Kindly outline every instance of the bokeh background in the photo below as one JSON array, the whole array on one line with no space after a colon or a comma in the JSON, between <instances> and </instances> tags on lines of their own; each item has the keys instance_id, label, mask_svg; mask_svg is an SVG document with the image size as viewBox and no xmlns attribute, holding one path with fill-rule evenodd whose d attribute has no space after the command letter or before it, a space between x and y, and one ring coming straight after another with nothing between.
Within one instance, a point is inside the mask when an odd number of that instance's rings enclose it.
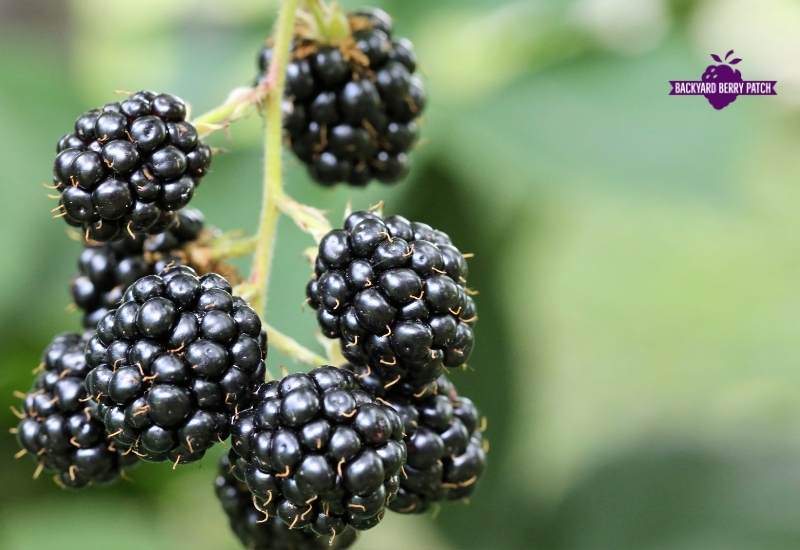
<instances>
[{"instance_id":1,"label":"bokeh background","mask_svg":"<svg viewBox=\"0 0 800 550\"><path fill-rule=\"evenodd\" d=\"M431 99L411 177L398 187L320 189L289 159L288 192L340 219L348 199L357 209L384 199L388 211L428 222L449 232L463 251L473 251L470 286L480 289L477 346L468 371L455 374L458 386L489 416L490 467L471 504L452 503L422 518L390 516L359 543L365 549L718 550L800 548L800 155L800 3L789 0L662 0L559 0L555 1L397 0L380 4L395 15L397 32L415 40ZM56 332L78 329L79 317L67 309L79 245L66 237L64 223L49 219L46 192L56 142L80 112L115 98L115 90L159 89L183 96L198 114L220 102L231 88L252 81L256 51L272 26L275 0L0 0L0 397L2 434L13 424L11 391L28 387L41 350ZM31 461L10 459L17 447L11 435L0 437L0 549L236 549L212 490L216 451L206 461L174 471L162 464L139 466L131 482L77 493L58 490L45 478L33 482ZM220 228L254 230L259 189L259 119L254 117L211 141L228 152L219 156L193 202ZM270 322L315 347L313 314L301 308L308 267L300 253L311 241L283 220L271 297ZM698 79L714 53L734 48L745 79L778 79L778 97L742 97L719 113L700 97L668 97L668 79ZM271 370L302 368L273 352Z\"/></svg>"}]
</instances>

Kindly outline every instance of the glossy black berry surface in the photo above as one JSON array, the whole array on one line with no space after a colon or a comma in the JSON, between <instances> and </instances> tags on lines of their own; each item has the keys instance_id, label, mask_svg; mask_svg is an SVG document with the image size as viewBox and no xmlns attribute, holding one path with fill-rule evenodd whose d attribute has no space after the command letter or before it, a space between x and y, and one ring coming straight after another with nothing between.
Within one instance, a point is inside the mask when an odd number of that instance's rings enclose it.
<instances>
[{"instance_id":1,"label":"glossy black berry surface","mask_svg":"<svg viewBox=\"0 0 800 550\"><path fill-rule=\"evenodd\" d=\"M386 387L404 383L420 387L437 379L446 367L459 367L467 361L474 343L472 324L477 320L475 304L466 285L467 265L465 258L444 233L422 223L411 222L400 216L382 217L370 212L356 212L347 217L343 228L331 231L320 241L314 277L306 287L310 306L316 310L320 328L327 337L340 339L343 355L354 364L369 367L384 380Z\"/></svg>"},{"instance_id":2,"label":"glossy black berry surface","mask_svg":"<svg viewBox=\"0 0 800 550\"><path fill-rule=\"evenodd\" d=\"M253 550L341 550L351 547L358 535L354 529L348 528L334 537L326 536L320 537L308 529L291 529L277 517L266 518L264 514L255 508L252 495L245 484L237 478L235 468L226 453L220 460L215 485L216 495L224 510L232 530L244 547Z\"/></svg>"},{"instance_id":3,"label":"glossy black berry surface","mask_svg":"<svg viewBox=\"0 0 800 550\"><path fill-rule=\"evenodd\" d=\"M16 429L17 438L21 448L37 462L36 477L43 469L54 474L58 483L71 488L83 487L92 483L103 483L113 481L119 477L121 469L136 462L136 455L125 455L107 439L103 423L97 419L94 407L88 402L83 382L90 370L83 355L87 339L78 334L63 334L54 338L43 354L42 367L31 390L25 397L23 403L23 416Z\"/></svg>"},{"instance_id":4,"label":"glossy black berry surface","mask_svg":"<svg viewBox=\"0 0 800 550\"><path fill-rule=\"evenodd\" d=\"M322 367L305 374L293 374L265 384L258 391L254 407L235 418L232 428L233 461L242 481L246 484L262 514L279 518L293 529L309 529L321 536L340 534L349 526L359 530L369 529L380 522L389 503L399 487L401 470L406 458L401 418L391 407L381 404L361 388L352 373L332 367Z\"/></svg>"},{"instance_id":5,"label":"glossy black berry surface","mask_svg":"<svg viewBox=\"0 0 800 550\"><path fill-rule=\"evenodd\" d=\"M130 237L126 232L120 239L114 241L87 245L80 254L78 262L78 274L71 282L71 292L73 301L83 314L83 324L85 328L95 328L107 311L117 306L128 286L142 277L159 272L171 262L178 260L176 253L187 243L196 241L203 229L204 219L200 211L188 208L179 211L168 228L161 233L149 237L139 234Z\"/></svg>"},{"instance_id":6,"label":"glossy black berry surface","mask_svg":"<svg viewBox=\"0 0 800 550\"><path fill-rule=\"evenodd\" d=\"M86 351L87 360L92 368L86 380L87 391L96 402L110 439L120 448L128 449L141 458L152 461L170 460L178 464L197 460L214 444L227 438L232 414L249 406L254 389L265 379L266 336L256 312L241 298L232 296L231 285L221 276L213 273L199 276L189 267L180 266L138 279L126 291L119 307L108 312L100 321Z\"/></svg>"},{"instance_id":7,"label":"glossy black berry surface","mask_svg":"<svg viewBox=\"0 0 800 550\"><path fill-rule=\"evenodd\" d=\"M482 419L471 399L458 395L452 384L444 376L437 379L438 393L417 399L390 393L383 399L392 405L403 419L407 452L407 461L398 494L390 504L390 509L399 513L420 513L426 511L432 503L467 498L473 493L486 465L486 453L484 447Z\"/></svg>"},{"instance_id":8,"label":"glossy black berry surface","mask_svg":"<svg viewBox=\"0 0 800 550\"><path fill-rule=\"evenodd\" d=\"M55 187L60 194L58 216L62 217L71 225L82 228L87 238L103 242L119 238L124 233L159 233L173 219L174 213L189 203L199 182L209 169L212 149L199 140L196 128L186 120L187 108L183 100L171 95L140 91L119 102L110 103L82 114L75 122L74 129L59 140L53 170Z\"/></svg>"},{"instance_id":9,"label":"glossy black berry surface","mask_svg":"<svg viewBox=\"0 0 800 550\"><path fill-rule=\"evenodd\" d=\"M361 187L374 179L387 183L396 182L407 174L409 167L408 154L418 140L419 118L427 101L422 81L416 72L416 61L413 46L407 39L392 37L392 19L382 10L368 10L348 15L352 36L340 44L327 45L299 37L293 41L292 59L287 68L287 84L284 125L286 137L296 157L306 165L312 178L325 186L344 182ZM266 77L272 55L271 46L266 46L259 55L260 79Z\"/></svg>"}]
</instances>

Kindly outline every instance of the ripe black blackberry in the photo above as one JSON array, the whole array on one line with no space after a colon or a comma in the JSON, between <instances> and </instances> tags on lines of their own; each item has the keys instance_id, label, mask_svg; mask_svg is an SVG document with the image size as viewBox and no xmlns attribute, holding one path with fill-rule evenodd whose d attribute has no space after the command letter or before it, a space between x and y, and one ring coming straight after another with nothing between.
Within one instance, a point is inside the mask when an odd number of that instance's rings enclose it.
<instances>
[{"instance_id":1,"label":"ripe black blackberry","mask_svg":"<svg viewBox=\"0 0 800 550\"><path fill-rule=\"evenodd\" d=\"M254 508L252 495L245 484L236 477L235 469L226 453L219 462L219 472L215 482L216 494L228 518L231 528L244 547L254 550L342 550L350 547L355 541L357 534L352 528L348 528L331 540L329 536L321 537L308 530L291 529L277 517L264 520L264 514Z\"/></svg>"},{"instance_id":2,"label":"ripe black blackberry","mask_svg":"<svg viewBox=\"0 0 800 550\"><path fill-rule=\"evenodd\" d=\"M40 372L37 376L32 389L24 396L22 417L15 431L23 454L28 453L38 464L33 477L37 477L43 469L55 473L54 480L67 487L78 488L93 483L103 483L115 480L121 474L121 469L136 462L136 456L123 454L107 441L103 423L96 418L94 409L87 403L84 380L89 370L83 351L87 339L78 334L63 334L54 338L44 352Z\"/></svg>"},{"instance_id":3,"label":"ripe black blackberry","mask_svg":"<svg viewBox=\"0 0 800 550\"><path fill-rule=\"evenodd\" d=\"M475 305L466 284L467 266L465 258L444 233L421 223L411 222L400 216L383 217L371 212L355 212L346 219L344 228L331 231L320 242L315 269L316 276L306 285L309 304L315 309L322 332L329 338L340 338L343 355L355 365L367 365L390 386L403 382L418 388L436 380L446 367L458 367L466 362L472 350L474 338L471 324L477 319Z\"/></svg>"},{"instance_id":4,"label":"ripe black blackberry","mask_svg":"<svg viewBox=\"0 0 800 550\"><path fill-rule=\"evenodd\" d=\"M124 233L159 233L174 219L174 212L186 206L211 162L211 149L199 140L195 127L186 120L187 107L181 99L171 95L140 91L119 102L113 102L85 113L76 120L73 132L65 135L58 141L53 183L60 194L58 212L71 225L83 228L88 239L104 242L115 239Z\"/></svg>"},{"instance_id":5,"label":"ripe black blackberry","mask_svg":"<svg viewBox=\"0 0 800 550\"><path fill-rule=\"evenodd\" d=\"M236 417L232 426L232 449L237 457L233 462L254 498L258 510L269 517L278 517L293 529L308 528L321 537L342 534L348 526L361 530L369 529L382 521L386 506L398 490L400 473L406 457L401 418L391 407L379 403L360 387L352 373L329 366L316 369L306 374L293 374L265 384L258 391L254 407Z\"/></svg>"},{"instance_id":6,"label":"ripe black blackberry","mask_svg":"<svg viewBox=\"0 0 800 550\"><path fill-rule=\"evenodd\" d=\"M158 461L169 459L177 464L198 460L210 446L228 436L231 417L237 411L249 406L252 393L265 375L266 337L256 312L242 299L231 295L231 285L222 276L212 273L198 277L192 268L181 266L139 279L128 288L118 308L110 311L103 317L86 349L87 360L93 369L86 378L87 391L98 403L98 410L109 436L119 448L128 449L145 460Z\"/></svg>"},{"instance_id":7,"label":"ripe black blackberry","mask_svg":"<svg viewBox=\"0 0 800 550\"><path fill-rule=\"evenodd\" d=\"M204 219L200 210L184 209L177 213L175 222L163 232L149 237L139 234L132 237L126 234L116 241L86 245L78 260L79 275L74 278L71 284L71 292L75 304L83 313L83 324L85 328L95 328L109 309L116 307L128 286L143 276L159 272L171 262L186 263L186 258L179 258L181 249L188 243L197 241L204 227Z\"/></svg>"},{"instance_id":8,"label":"ripe black blackberry","mask_svg":"<svg viewBox=\"0 0 800 550\"><path fill-rule=\"evenodd\" d=\"M426 511L434 502L462 499L471 495L485 468L486 454L484 447L482 420L476 407L470 399L458 395L454 387L443 375L437 380L438 394L417 399L397 395L392 391L382 399L393 407L403 419L408 457L398 494L389 506L391 510L400 513L420 513Z\"/></svg>"},{"instance_id":9,"label":"ripe black blackberry","mask_svg":"<svg viewBox=\"0 0 800 550\"><path fill-rule=\"evenodd\" d=\"M292 46L291 60L287 68L286 94L284 124L285 134L295 155L307 166L311 176L321 184L328 185L343 182L358 186L365 185L374 178L386 183L398 181L409 171L408 154L418 139L418 119L425 105L426 97L422 81L416 73L416 59L413 46L408 39L392 37L392 19L382 10L367 10L348 14L344 36L327 40L303 27L299 29ZM268 44L259 54L260 80L267 77L273 52Z\"/></svg>"}]
</instances>

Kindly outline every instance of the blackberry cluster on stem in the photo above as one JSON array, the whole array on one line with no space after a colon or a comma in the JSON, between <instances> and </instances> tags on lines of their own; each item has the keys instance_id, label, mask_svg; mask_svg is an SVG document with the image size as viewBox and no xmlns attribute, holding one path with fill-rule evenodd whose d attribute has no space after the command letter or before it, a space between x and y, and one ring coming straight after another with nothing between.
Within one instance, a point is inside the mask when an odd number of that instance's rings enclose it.
<instances>
[{"instance_id":1,"label":"blackberry cluster on stem","mask_svg":"<svg viewBox=\"0 0 800 550\"><path fill-rule=\"evenodd\" d=\"M403 419L407 459L399 491L389 505L390 509L402 513L421 513L437 502L465 498L472 493L485 467L486 455L478 411L470 399L458 395L453 385L443 373L446 367L463 366L470 354L474 339L471 325L477 318L474 302L467 286L467 261L445 233L398 216L384 217L372 212L354 212L346 218L343 229L333 230L321 239L315 265L315 276L306 287L310 306L317 310L319 325L326 336L340 339L343 354L351 363L342 367L357 376L362 387L377 399L395 409Z\"/></svg>"},{"instance_id":2,"label":"blackberry cluster on stem","mask_svg":"<svg viewBox=\"0 0 800 550\"><path fill-rule=\"evenodd\" d=\"M241 544L257 550L348 548L358 532L380 524L387 508L402 513L420 513L436 502L470 496L486 465L482 420L472 401L458 394L443 371L464 365L471 352L476 311L467 282L466 258L445 233L401 217L359 211L348 216L342 229L332 230L321 212L291 200L282 190L281 135L319 183L395 181L408 172L407 154L417 140L418 119L426 100L411 42L393 37L392 19L380 9L343 14L336 6L308 0L295 28L298 0L282 2L274 45L261 51L259 85L198 119L204 135L242 116L249 106L267 98L263 206L257 236L235 243L238 251L255 247L250 280L239 289L253 298L255 309L233 294L231 279L213 272L220 256L211 248L201 213L185 208L212 158L187 116L185 103L173 96L142 91L84 114L58 144L53 186L60 193L56 216L84 229L85 248L71 290L87 325L96 328L84 335L63 335L53 340L32 390L26 395L17 434L23 453L36 456L37 474L48 468L62 484L74 487L112 480L137 459L184 463L199 460L211 446L232 434L232 449L221 461L215 491ZM325 366L265 383L267 344L259 313L265 307L279 213L284 213L320 241L313 278L306 293L326 337L339 339L348 366ZM272 328L276 348L299 360L319 365L318 356Z\"/></svg>"},{"instance_id":3,"label":"blackberry cluster on stem","mask_svg":"<svg viewBox=\"0 0 800 550\"><path fill-rule=\"evenodd\" d=\"M249 406L253 391L265 376L266 338L257 313L241 298L232 296L230 283L218 274L197 275L191 268L181 266L139 279L127 289L119 306L104 315L86 349L87 360L92 369L85 384L91 397L97 401L98 412L112 441L148 461L170 460L177 464L201 459L208 447L227 438L232 415Z\"/></svg>"},{"instance_id":4,"label":"blackberry cluster on stem","mask_svg":"<svg viewBox=\"0 0 800 550\"><path fill-rule=\"evenodd\" d=\"M394 37L391 17L381 10L373 9L348 14L343 31L334 36L325 27L337 22L338 8L331 8L329 21L307 19L311 24L300 25L292 43L291 60L286 69L286 98L284 104L284 122L285 136L297 158L307 166L310 176L321 184L330 185L340 182L361 186L374 179L389 183L397 181L407 174L409 166L408 154L418 139L418 121L426 102L424 86L416 72L417 64L413 46L408 39ZM272 45L266 45L259 54L259 81L268 78L273 56Z\"/></svg>"},{"instance_id":5,"label":"blackberry cluster on stem","mask_svg":"<svg viewBox=\"0 0 800 550\"><path fill-rule=\"evenodd\" d=\"M59 139L53 171L53 184L59 195L59 206L53 210L69 224L83 229L86 239L105 242L119 238L125 231L129 234L162 232L174 220L175 212L189 203L200 180L207 173L211 160L211 149L199 140L195 127L186 120L187 108L183 100L169 94L140 91L119 102L113 102L85 113L76 120L73 131Z\"/></svg>"},{"instance_id":6,"label":"blackberry cluster on stem","mask_svg":"<svg viewBox=\"0 0 800 550\"><path fill-rule=\"evenodd\" d=\"M472 325L477 319L475 305L466 283L468 270L465 257L453 244L446 234L422 223L411 222L401 216L383 217L375 213L360 211L348 215L343 228L331 231L320 242L315 267L315 276L307 285L308 302L317 312L318 323L325 337L340 339L342 354L352 363L369 367L381 377L387 387L403 382L419 388L436 380L446 367L455 368L464 365L471 352L474 341Z\"/></svg>"},{"instance_id":7,"label":"blackberry cluster on stem","mask_svg":"<svg viewBox=\"0 0 800 550\"><path fill-rule=\"evenodd\" d=\"M107 440L103 424L97 417L97 410L87 398L84 381L89 370L83 351L87 338L78 334L67 333L55 337L44 352L40 368L32 389L23 396L23 408L18 426L13 430L22 449L18 455L28 454L38 463L33 477L37 477L44 470L54 473L54 480L61 485L73 488L79 488L94 483L105 483L117 479L124 468L133 464L137 457L122 452Z\"/></svg>"}]
</instances>

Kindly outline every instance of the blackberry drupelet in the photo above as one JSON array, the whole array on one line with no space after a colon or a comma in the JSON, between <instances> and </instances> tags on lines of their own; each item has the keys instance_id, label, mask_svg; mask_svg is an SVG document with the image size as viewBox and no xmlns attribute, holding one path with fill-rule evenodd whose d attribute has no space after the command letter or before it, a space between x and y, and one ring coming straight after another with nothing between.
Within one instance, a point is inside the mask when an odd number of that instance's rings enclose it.
<instances>
[{"instance_id":1,"label":"blackberry drupelet","mask_svg":"<svg viewBox=\"0 0 800 550\"><path fill-rule=\"evenodd\" d=\"M292 59L288 65L284 123L285 135L296 157L306 165L311 176L321 184L330 185L340 182L361 186L373 179L388 183L397 181L407 174L409 166L408 154L418 140L418 119L426 103L425 89L416 71L416 59L411 41L403 38L392 38L392 19L382 10L368 10L349 14L349 36L331 44L323 43L319 38L297 33L292 46ZM260 79L266 78L272 56L271 46L265 46L259 56Z\"/></svg>"},{"instance_id":2,"label":"blackberry drupelet","mask_svg":"<svg viewBox=\"0 0 800 550\"><path fill-rule=\"evenodd\" d=\"M405 379L400 379L399 381L387 380L384 373L365 365L358 365L351 363L347 363L339 367L352 373L357 377L362 388L374 397L384 399L389 395L397 397L414 398L419 399L439 393L438 379L426 384L413 383Z\"/></svg>"},{"instance_id":3,"label":"blackberry drupelet","mask_svg":"<svg viewBox=\"0 0 800 550\"><path fill-rule=\"evenodd\" d=\"M91 404L87 402L84 379L89 371L83 352L87 339L78 334L67 333L55 337L43 354L42 366L31 391L25 396L23 404L23 416L16 429L19 445L39 463L34 477L38 476L42 469L53 472L58 483L73 488L83 487L91 483L103 483L115 480L123 468L136 462L136 456L120 453L107 440L103 424L96 417Z\"/></svg>"},{"instance_id":4,"label":"blackberry drupelet","mask_svg":"<svg viewBox=\"0 0 800 550\"><path fill-rule=\"evenodd\" d=\"M386 506L398 490L400 473L406 457L401 418L392 408L378 402L360 387L353 374L327 365L305 374L293 374L259 387L254 407L235 418L231 430L235 466L252 494L258 510L270 517L278 517L293 529L308 528L321 537L343 533L348 526L360 530L370 529L382 520Z\"/></svg>"},{"instance_id":5,"label":"blackberry drupelet","mask_svg":"<svg viewBox=\"0 0 800 550\"><path fill-rule=\"evenodd\" d=\"M486 455L479 412L471 400L457 394L454 387L443 375L437 381L439 393L418 399L390 394L385 398L403 419L408 457L398 494L389 506L391 510L400 513L420 513L426 511L433 502L466 498L471 495L485 468Z\"/></svg>"},{"instance_id":6,"label":"blackberry drupelet","mask_svg":"<svg viewBox=\"0 0 800 550\"><path fill-rule=\"evenodd\" d=\"M148 237L138 234L133 237L126 234L116 241L87 245L81 253L78 263L79 273L71 282L71 292L74 302L83 313L83 324L85 328L94 328L110 308L116 307L127 287L141 277L159 272L174 259L179 263L186 263L184 258L179 258L179 252L186 244L197 240L203 230L204 219L200 210L184 209L177 213L174 223L162 233Z\"/></svg>"},{"instance_id":7,"label":"blackberry drupelet","mask_svg":"<svg viewBox=\"0 0 800 550\"><path fill-rule=\"evenodd\" d=\"M254 550L342 550L350 547L355 541L357 534L352 528L348 528L331 540L329 536L321 537L308 530L292 530L282 521L276 517L263 521L265 516L254 507L252 495L245 484L235 477L235 469L226 453L219 462L219 472L215 482L216 494L228 518L232 530L244 547Z\"/></svg>"},{"instance_id":8,"label":"blackberry drupelet","mask_svg":"<svg viewBox=\"0 0 800 550\"><path fill-rule=\"evenodd\" d=\"M465 258L444 233L421 223L411 222L400 216L382 217L370 212L355 212L346 219L344 228L331 231L320 242L315 269L316 276L306 285L309 304L317 311L317 318L323 333L330 338L340 338L343 355L355 365L368 365L389 387L402 382L418 388L436 380L446 367L458 367L466 362L472 350L474 339L471 324L477 319L475 305L466 284L467 266Z\"/></svg>"},{"instance_id":9,"label":"blackberry drupelet","mask_svg":"<svg viewBox=\"0 0 800 550\"><path fill-rule=\"evenodd\" d=\"M139 279L127 289L118 308L107 312L86 348L87 361L93 369L86 378L87 391L98 403L98 410L109 436L119 448L128 449L145 460L158 461L169 459L177 464L198 460L210 446L228 436L231 417L237 411L248 407L253 392L265 376L266 337L256 312L242 299L231 295L231 286L222 276L212 273L198 277L191 268L181 266Z\"/></svg>"},{"instance_id":10,"label":"blackberry drupelet","mask_svg":"<svg viewBox=\"0 0 800 550\"><path fill-rule=\"evenodd\" d=\"M186 120L187 109L184 101L172 95L141 91L120 102L113 102L85 113L76 120L73 132L65 135L58 141L53 184L60 194L58 213L71 225L83 228L86 238L103 242L119 238L124 233L159 233L174 219L174 212L186 206L211 163L211 149L199 140L195 127Z\"/></svg>"}]
</instances>

